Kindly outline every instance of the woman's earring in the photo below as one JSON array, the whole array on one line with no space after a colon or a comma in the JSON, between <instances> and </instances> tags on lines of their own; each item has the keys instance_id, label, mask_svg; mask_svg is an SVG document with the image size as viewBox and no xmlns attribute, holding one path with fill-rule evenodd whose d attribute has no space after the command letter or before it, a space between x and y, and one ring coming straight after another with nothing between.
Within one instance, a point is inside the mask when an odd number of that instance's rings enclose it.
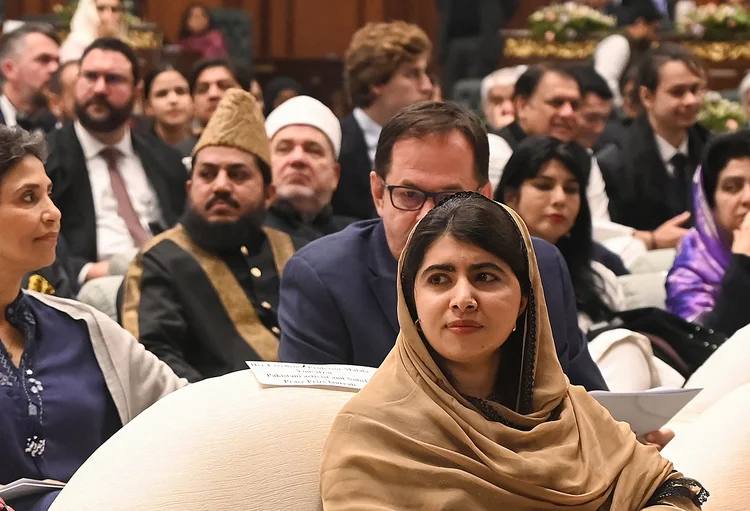
<instances>
[{"instance_id":1,"label":"woman's earring","mask_svg":"<svg viewBox=\"0 0 750 511\"><path fill-rule=\"evenodd\" d=\"M513 330L512 328L512 332L515 332L517 329L517 325L514 325Z\"/></svg>"},{"instance_id":2,"label":"woman's earring","mask_svg":"<svg viewBox=\"0 0 750 511\"><path fill-rule=\"evenodd\" d=\"M419 319L418 318L415 322L415 326L417 330L421 332L422 330Z\"/></svg>"}]
</instances>

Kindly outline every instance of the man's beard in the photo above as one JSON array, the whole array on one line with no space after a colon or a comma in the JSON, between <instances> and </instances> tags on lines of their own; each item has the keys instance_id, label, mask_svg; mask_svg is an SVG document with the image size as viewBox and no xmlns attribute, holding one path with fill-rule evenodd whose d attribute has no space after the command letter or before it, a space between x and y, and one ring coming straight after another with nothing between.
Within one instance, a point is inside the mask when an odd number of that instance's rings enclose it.
<instances>
[{"instance_id":1,"label":"man's beard","mask_svg":"<svg viewBox=\"0 0 750 511\"><path fill-rule=\"evenodd\" d=\"M208 220L201 214L193 203L189 201L180 221L194 242L203 249L210 252L226 252L239 250L243 246L248 245L253 246L263 235L262 226L265 219L265 207L261 205L258 209L252 210L235 220L225 222Z\"/></svg>"},{"instance_id":2,"label":"man's beard","mask_svg":"<svg viewBox=\"0 0 750 511\"><path fill-rule=\"evenodd\" d=\"M115 107L104 96L95 96L84 104L80 104L77 100L75 104L75 111L77 116L83 127L92 132L97 133L109 133L123 126L130 118L132 114L135 98L131 97L129 101L122 107ZM95 104L103 105L109 110L109 115L103 119L95 119L88 115L87 108Z\"/></svg>"}]
</instances>

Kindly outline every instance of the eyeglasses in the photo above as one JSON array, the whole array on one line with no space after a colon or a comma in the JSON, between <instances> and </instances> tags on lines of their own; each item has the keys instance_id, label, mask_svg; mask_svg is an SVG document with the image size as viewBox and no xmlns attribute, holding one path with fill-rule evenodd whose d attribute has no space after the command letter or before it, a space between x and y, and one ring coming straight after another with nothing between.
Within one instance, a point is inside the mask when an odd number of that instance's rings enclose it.
<instances>
[{"instance_id":1,"label":"eyeglasses","mask_svg":"<svg viewBox=\"0 0 750 511\"><path fill-rule=\"evenodd\" d=\"M388 185L383 181L384 186L389 192L392 205L397 209L404 211L416 211L421 210L428 198L432 199L435 205L439 203L443 200L459 192L460 190L437 192L428 192L414 187L402 186Z\"/></svg>"}]
</instances>

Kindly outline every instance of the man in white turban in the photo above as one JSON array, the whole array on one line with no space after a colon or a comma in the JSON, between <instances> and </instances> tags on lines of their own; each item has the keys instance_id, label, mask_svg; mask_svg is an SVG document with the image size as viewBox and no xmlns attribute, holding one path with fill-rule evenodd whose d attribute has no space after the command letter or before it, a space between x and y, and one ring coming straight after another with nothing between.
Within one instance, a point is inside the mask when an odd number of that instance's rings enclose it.
<instances>
[{"instance_id":1,"label":"man in white turban","mask_svg":"<svg viewBox=\"0 0 750 511\"><path fill-rule=\"evenodd\" d=\"M341 144L342 133L339 121L330 109L318 100L308 96L297 96L285 102L271 112L266 121L266 131L270 141L272 181L276 189L276 198L267 211L266 225L303 239L310 240L339 231L356 219L333 215L330 203L339 181L340 167L338 160Z\"/></svg>"}]
</instances>

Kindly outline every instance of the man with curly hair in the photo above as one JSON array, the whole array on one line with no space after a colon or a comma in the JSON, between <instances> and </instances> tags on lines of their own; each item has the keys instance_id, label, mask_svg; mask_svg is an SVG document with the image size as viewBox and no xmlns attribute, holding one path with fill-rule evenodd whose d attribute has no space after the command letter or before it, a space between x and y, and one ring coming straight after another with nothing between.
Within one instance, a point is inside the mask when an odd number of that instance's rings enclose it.
<instances>
[{"instance_id":1,"label":"man with curly hair","mask_svg":"<svg viewBox=\"0 0 750 511\"><path fill-rule=\"evenodd\" d=\"M377 216L370 190L370 173L374 166L374 158L381 129L387 122L407 106L430 98L432 87L427 71L432 45L424 31L415 25L400 21L385 23L369 23L355 33L345 54L345 83L354 111L342 121L342 141L340 158L341 170L340 183L331 201L335 214L364 219L373 218Z\"/></svg>"}]
</instances>

